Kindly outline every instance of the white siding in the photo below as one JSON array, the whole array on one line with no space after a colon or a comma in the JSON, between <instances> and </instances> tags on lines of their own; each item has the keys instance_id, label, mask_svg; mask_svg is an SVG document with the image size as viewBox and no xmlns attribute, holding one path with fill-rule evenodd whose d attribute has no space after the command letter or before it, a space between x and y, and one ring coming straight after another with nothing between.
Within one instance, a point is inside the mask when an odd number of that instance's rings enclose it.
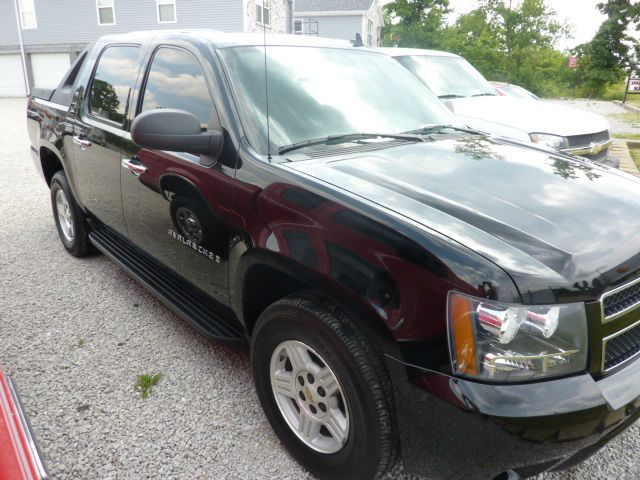
<instances>
[{"instance_id":1,"label":"white siding","mask_svg":"<svg viewBox=\"0 0 640 480\"><path fill-rule=\"evenodd\" d=\"M302 19L305 23L309 21L317 21L318 36L322 37L349 40L355 39L355 34L360 33L365 41L365 32L362 31L363 21L363 15L358 14L356 15L345 15L305 17L296 15L295 19Z\"/></svg>"},{"instance_id":2,"label":"white siding","mask_svg":"<svg viewBox=\"0 0 640 480\"><path fill-rule=\"evenodd\" d=\"M243 30L243 0L176 0L177 23L158 23L156 0L114 0L116 25L98 25L96 6L96 0L35 0L35 4L38 28L23 31L24 46L79 43L89 43L103 35L141 30L171 28L210 28L230 32ZM17 31L13 0L0 0L0 45L17 45Z\"/></svg>"}]
</instances>

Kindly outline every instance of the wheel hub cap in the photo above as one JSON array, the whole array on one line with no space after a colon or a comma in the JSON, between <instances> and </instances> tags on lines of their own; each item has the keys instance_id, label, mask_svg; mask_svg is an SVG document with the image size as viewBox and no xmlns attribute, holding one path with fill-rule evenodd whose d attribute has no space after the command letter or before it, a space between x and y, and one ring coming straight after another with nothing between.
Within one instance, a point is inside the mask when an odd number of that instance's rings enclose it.
<instances>
[{"instance_id":1,"label":"wheel hub cap","mask_svg":"<svg viewBox=\"0 0 640 480\"><path fill-rule=\"evenodd\" d=\"M66 240L70 242L74 239L74 234L73 217L69 203L63 190L59 189L56 193L55 201L56 205L56 211L58 218L61 231Z\"/></svg>"},{"instance_id":2,"label":"wheel hub cap","mask_svg":"<svg viewBox=\"0 0 640 480\"><path fill-rule=\"evenodd\" d=\"M271 359L270 372L271 383L275 399L280 411L290 428L305 445L319 452L329 454L339 451L347 441L349 433L349 414L345 397L337 378L324 359L309 346L299 341L284 341L274 351Z\"/></svg>"}]
</instances>

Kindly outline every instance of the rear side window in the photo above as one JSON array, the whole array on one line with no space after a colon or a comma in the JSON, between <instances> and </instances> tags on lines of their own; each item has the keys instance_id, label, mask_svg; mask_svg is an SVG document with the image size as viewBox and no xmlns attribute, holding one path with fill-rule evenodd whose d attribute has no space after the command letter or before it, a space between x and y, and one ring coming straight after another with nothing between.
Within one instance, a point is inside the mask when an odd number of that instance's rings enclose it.
<instances>
[{"instance_id":1,"label":"rear side window","mask_svg":"<svg viewBox=\"0 0 640 480\"><path fill-rule=\"evenodd\" d=\"M207 128L213 111L213 103L202 68L194 56L184 50L166 47L162 47L155 52L148 75L142 104L141 112L158 108L172 108L184 110L192 114L199 119L203 128Z\"/></svg>"},{"instance_id":2,"label":"rear side window","mask_svg":"<svg viewBox=\"0 0 640 480\"><path fill-rule=\"evenodd\" d=\"M129 96L137 76L139 47L134 46L112 46L105 49L100 57L91 85L89 102L90 114L120 124L124 122Z\"/></svg>"}]
</instances>

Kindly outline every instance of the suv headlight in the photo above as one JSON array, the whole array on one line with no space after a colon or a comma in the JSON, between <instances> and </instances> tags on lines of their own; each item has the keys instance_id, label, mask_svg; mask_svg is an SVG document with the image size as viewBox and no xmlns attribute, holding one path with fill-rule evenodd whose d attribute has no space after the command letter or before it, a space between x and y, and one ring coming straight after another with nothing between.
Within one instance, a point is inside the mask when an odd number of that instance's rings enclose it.
<instances>
[{"instance_id":1,"label":"suv headlight","mask_svg":"<svg viewBox=\"0 0 640 480\"><path fill-rule=\"evenodd\" d=\"M450 291L448 301L448 329L452 366L455 374L482 380L499 382L510 381L524 381L565 375L585 370L587 358L587 323L584 303L533 306L502 303L473 297Z\"/></svg>"},{"instance_id":2,"label":"suv headlight","mask_svg":"<svg viewBox=\"0 0 640 480\"><path fill-rule=\"evenodd\" d=\"M568 139L565 137L548 134L540 133L531 133L530 136L531 141L534 143L546 146L551 148L558 149L568 148L569 144Z\"/></svg>"}]
</instances>

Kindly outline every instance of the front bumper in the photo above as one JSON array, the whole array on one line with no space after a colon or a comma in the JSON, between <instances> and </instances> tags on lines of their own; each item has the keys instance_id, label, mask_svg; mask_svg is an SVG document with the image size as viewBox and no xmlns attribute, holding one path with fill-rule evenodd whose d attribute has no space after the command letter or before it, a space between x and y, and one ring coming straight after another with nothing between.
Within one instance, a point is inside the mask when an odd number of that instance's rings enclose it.
<instances>
[{"instance_id":1,"label":"front bumper","mask_svg":"<svg viewBox=\"0 0 640 480\"><path fill-rule=\"evenodd\" d=\"M461 478L478 479L491 479L504 472L512 470L525 477L548 471L568 468L586 459L640 417L640 360L597 382L588 374L541 382L516 385L489 385L422 371L419 367L407 366L391 358L389 364L392 370L404 467L406 471L435 479Z\"/></svg>"}]
</instances>

